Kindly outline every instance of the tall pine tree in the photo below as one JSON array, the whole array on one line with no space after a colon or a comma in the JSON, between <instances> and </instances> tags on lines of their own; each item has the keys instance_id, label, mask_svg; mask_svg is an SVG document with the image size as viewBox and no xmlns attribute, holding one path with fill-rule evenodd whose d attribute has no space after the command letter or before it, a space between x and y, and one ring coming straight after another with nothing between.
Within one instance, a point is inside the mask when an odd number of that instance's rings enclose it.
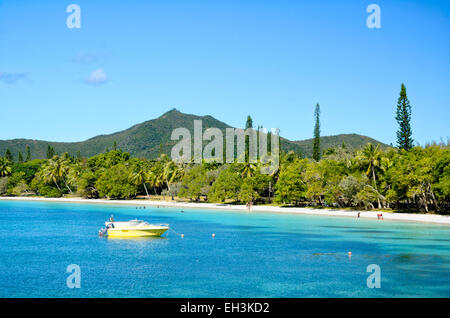
<instances>
[{"instance_id":1,"label":"tall pine tree","mask_svg":"<svg viewBox=\"0 0 450 318\"><path fill-rule=\"evenodd\" d=\"M248 115L246 122L246 127L245 125L246 130L248 128L253 128L253 121L250 115Z\"/></svg>"},{"instance_id":2,"label":"tall pine tree","mask_svg":"<svg viewBox=\"0 0 450 318\"><path fill-rule=\"evenodd\" d=\"M19 163L23 163L23 156L21 152L19 150L18 155L18 161Z\"/></svg>"},{"instance_id":3,"label":"tall pine tree","mask_svg":"<svg viewBox=\"0 0 450 318\"><path fill-rule=\"evenodd\" d=\"M399 125L399 129L397 132L397 145L400 149L409 150L414 147L413 146L412 131L410 122L411 118L411 106L407 97L406 88L402 82L401 87L400 97L398 99L396 115L395 119L396 119Z\"/></svg>"},{"instance_id":4,"label":"tall pine tree","mask_svg":"<svg viewBox=\"0 0 450 318\"><path fill-rule=\"evenodd\" d=\"M55 156L55 152L53 148L53 146L52 148L49 144L48 146L47 153L47 159L49 159L53 158L54 154Z\"/></svg>"},{"instance_id":5,"label":"tall pine tree","mask_svg":"<svg viewBox=\"0 0 450 318\"><path fill-rule=\"evenodd\" d=\"M11 162L13 162L14 159L12 154L10 150L11 149L6 149L5 153L5 157L4 155L5 159L6 159Z\"/></svg>"},{"instance_id":6,"label":"tall pine tree","mask_svg":"<svg viewBox=\"0 0 450 318\"><path fill-rule=\"evenodd\" d=\"M26 145L26 161L30 161L31 159L31 150L29 146L30 145Z\"/></svg>"},{"instance_id":7,"label":"tall pine tree","mask_svg":"<svg viewBox=\"0 0 450 318\"><path fill-rule=\"evenodd\" d=\"M245 162L249 162L249 136L246 135L245 138ZM250 115L248 115L246 122L245 129L253 128L253 121Z\"/></svg>"},{"instance_id":8,"label":"tall pine tree","mask_svg":"<svg viewBox=\"0 0 450 318\"><path fill-rule=\"evenodd\" d=\"M315 118L314 136L313 147L313 159L317 161L319 161L321 157L320 144L320 106L318 102L316 105L314 114Z\"/></svg>"}]
</instances>

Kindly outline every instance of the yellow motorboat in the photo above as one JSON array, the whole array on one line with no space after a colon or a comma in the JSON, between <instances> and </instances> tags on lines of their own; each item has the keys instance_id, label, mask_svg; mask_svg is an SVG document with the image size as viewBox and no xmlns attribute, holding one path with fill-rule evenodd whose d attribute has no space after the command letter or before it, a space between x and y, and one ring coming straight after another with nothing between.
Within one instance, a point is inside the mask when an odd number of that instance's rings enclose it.
<instances>
[{"instance_id":1,"label":"yellow motorboat","mask_svg":"<svg viewBox=\"0 0 450 318\"><path fill-rule=\"evenodd\" d=\"M147 222L140 220L131 220L124 222L117 222L113 221L105 222L106 229L100 230L99 235L103 236L107 236L111 238L120 238L143 237L158 237L165 233L169 228L169 224L150 224Z\"/></svg>"}]
</instances>

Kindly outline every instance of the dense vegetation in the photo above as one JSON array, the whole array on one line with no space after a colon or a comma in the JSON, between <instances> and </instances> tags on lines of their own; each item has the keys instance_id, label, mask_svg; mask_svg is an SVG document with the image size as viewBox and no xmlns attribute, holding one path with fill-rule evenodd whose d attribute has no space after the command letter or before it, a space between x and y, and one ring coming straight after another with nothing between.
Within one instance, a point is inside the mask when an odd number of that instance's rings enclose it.
<instances>
[{"instance_id":1,"label":"dense vegetation","mask_svg":"<svg viewBox=\"0 0 450 318\"><path fill-rule=\"evenodd\" d=\"M16 163L10 150L6 149L4 157L0 157L0 195L37 195L49 197L60 197L66 195L77 195L88 198L130 199L142 195L157 195L199 201L238 203L270 203L305 206L393 209L442 213L446 215L450 210L450 143L414 147L410 122L412 111L403 83L397 105L396 117L399 127L397 134L397 148L368 142L363 148L354 148L344 142L339 146L328 147L326 151L321 151L322 141L320 137L320 107L316 104L314 138L311 144L314 156L311 160L292 150L286 140L281 142L280 168L271 175L261 173L261 164L249 162L249 139L245 138L245 163L222 164L215 162L204 162L200 164L176 164L160 149L157 159L146 159L134 157L128 152L117 150L118 144L110 138L112 150L86 158L79 151L76 157L66 152L60 157L51 144L47 146L46 153L47 159L30 160L32 147L25 147L26 160L20 151ZM184 127L191 129L196 116L183 114L174 110L156 120L176 120L170 127ZM208 127L228 128L225 124L218 122L210 116L201 118ZM137 146L132 141L142 129L136 126L129 129L131 147ZM246 129L254 126L249 115L246 122ZM152 133L168 134L167 128ZM150 121L149 127L154 127L154 121Z\"/></svg>"},{"instance_id":2,"label":"dense vegetation","mask_svg":"<svg viewBox=\"0 0 450 318\"><path fill-rule=\"evenodd\" d=\"M117 149L88 158L76 158L66 154L52 158L13 163L5 158L0 158L0 195L37 195L49 197L59 197L72 194L88 198L100 198L121 199L134 198L140 195L162 195L172 199L176 197L190 200L215 202L268 203L299 205L366 208L389 208L416 211L448 213L450 206L450 150L448 145L433 145L425 147L416 147L408 151L395 149L382 150L378 147L368 143L365 148L357 150L347 147L330 148L324 152L321 161L303 158L292 152L281 154L280 169L273 175L260 174L259 164L244 163L224 164L213 163L193 164L176 164L163 154L156 160L132 158L129 153Z\"/></svg>"}]
</instances>

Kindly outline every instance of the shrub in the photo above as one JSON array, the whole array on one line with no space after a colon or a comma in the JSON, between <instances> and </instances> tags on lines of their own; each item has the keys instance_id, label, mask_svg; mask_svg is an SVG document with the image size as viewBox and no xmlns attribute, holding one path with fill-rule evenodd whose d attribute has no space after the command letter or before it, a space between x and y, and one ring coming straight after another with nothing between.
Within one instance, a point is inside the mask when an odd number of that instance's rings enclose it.
<instances>
[{"instance_id":1,"label":"shrub","mask_svg":"<svg viewBox=\"0 0 450 318\"><path fill-rule=\"evenodd\" d=\"M4 195L7 194L8 188L8 177L3 177L1 178L0 179L0 195Z\"/></svg>"}]
</instances>

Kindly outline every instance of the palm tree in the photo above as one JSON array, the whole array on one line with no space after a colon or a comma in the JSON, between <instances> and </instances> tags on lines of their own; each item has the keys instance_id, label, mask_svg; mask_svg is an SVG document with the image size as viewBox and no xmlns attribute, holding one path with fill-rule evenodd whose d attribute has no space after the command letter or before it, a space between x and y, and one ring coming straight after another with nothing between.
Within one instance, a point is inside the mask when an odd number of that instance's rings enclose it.
<instances>
[{"instance_id":1,"label":"palm tree","mask_svg":"<svg viewBox=\"0 0 450 318\"><path fill-rule=\"evenodd\" d=\"M257 168L257 164L246 161L248 162L243 163L240 170L242 179L243 178L249 178L253 176Z\"/></svg>"},{"instance_id":2,"label":"palm tree","mask_svg":"<svg viewBox=\"0 0 450 318\"><path fill-rule=\"evenodd\" d=\"M47 164L47 165L43 167L42 173L42 177L45 182L50 184L52 181L61 192L61 189L58 183L60 166L56 163L59 161L50 159Z\"/></svg>"},{"instance_id":3,"label":"palm tree","mask_svg":"<svg viewBox=\"0 0 450 318\"><path fill-rule=\"evenodd\" d=\"M86 165L81 162L77 159L75 163L74 163L68 168L68 172L66 178L67 184L70 186L76 186L81 176L86 170Z\"/></svg>"},{"instance_id":4,"label":"palm tree","mask_svg":"<svg viewBox=\"0 0 450 318\"><path fill-rule=\"evenodd\" d=\"M368 177L372 176L374 187L374 188L378 194L376 179L376 168L380 166L381 158L381 152L379 149L380 145L378 144L375 148L373 144L369 143L368 143L363 150L364 163L368 166L366 173ZM378 208L381 208L381 205L379 197L377 198L378 204Z\"/></svg>"},{"instance_id":5,"label":"palm tree","mask_svg":"<svg viewBox=\"0 0 450 318\"><path fill-rule=\"evenodd\" d=\"M145 168L143 164L140 164L136 165L134 170L131 174L129 179L137 185L143 185L147 196L148 197L149 195L146 183L147 182L152 179L152 172L147 170L146 167Z\"/></svg>"},{"instance_id":6,"label":"palm tree","mask_svg":"<svg viewBox=\"0 0 450 318\"><path fill-rule=\"evenodd\" d=\"M64 157L59 159L61 168L61 174L60 176L64 183L67 188L71 194L73 193L71 189L66 181L66 177L69 173L71 169L70 157L69 157L67 153L65 153Z\"/></svg>"},{"instance_id":7,"label":"palm tree","mask_svg":"<svg viewBox=\"0 0 450 318\"><path fill-rule=\"evenodd\" d=\"M70 169L69 160L66 158L62 158L55 156L49 160L43 171L43 176L45 181L49 183L52 182L56 185L59 190L61 191L58 181L61 179L64 183L70 193L73 193L71 189L66 182L65 177L68 173Z\"/></svg>"},{"instance_id":8,"label":"palm tree","mask_svg":"<svg viewBox=\"0 0 450 318\"><path fill-rule=\"evenodd\" d=\"M163 186L164 182L163 170L161 169L157 169L152 173L152 177L150 180L153 186L155 194L157 194L156 189L156 188L160 188Z\"/></svg>"},{"instance_id":9,"label":"palm tree","mask_svg":"<svg viewBox=\"0 0 450 318\"><path fill-rule=\"evenodd\" d=\"M182 177L183 173L183 169L178 165L172 161L167 161L164 166L162 174L164 180L168 188L169 192L171 192L170 184L178 180ZM172 194L172 200L174 199L173 192Z\"/></svg>"},{"instance_id":10,"label":"palm tree","mask_svg":"<svg viewBox=\"0 0 450 318\"><path fill-rule=\"evenodd\" d=\"M1 157L0 158L0 177L6 176L10 175L12 170L11 171L10 161L5 158Z\"/></svg>"}]
</instances>

